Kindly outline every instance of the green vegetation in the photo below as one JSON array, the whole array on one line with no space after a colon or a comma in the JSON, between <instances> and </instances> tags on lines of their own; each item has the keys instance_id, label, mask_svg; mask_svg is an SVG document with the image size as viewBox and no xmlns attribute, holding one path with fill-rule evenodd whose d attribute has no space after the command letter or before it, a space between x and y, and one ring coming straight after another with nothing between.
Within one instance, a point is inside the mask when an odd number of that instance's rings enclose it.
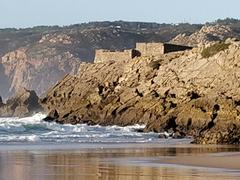
<instances>
[{"instance_id":1,"label":"green vegetation","mask_svg":"<svg viewBox=\"0 0 240 180\"><path fill-rule=\"evenodd\" d=\"M230 44L228 43L220 42L222 43L217 43L211 46L204 49L203 50L201 53L202 57L204 58L208 58L213 56L219 52L224 50L228 49L228 48Z\"/></svg>"}]
</instances>

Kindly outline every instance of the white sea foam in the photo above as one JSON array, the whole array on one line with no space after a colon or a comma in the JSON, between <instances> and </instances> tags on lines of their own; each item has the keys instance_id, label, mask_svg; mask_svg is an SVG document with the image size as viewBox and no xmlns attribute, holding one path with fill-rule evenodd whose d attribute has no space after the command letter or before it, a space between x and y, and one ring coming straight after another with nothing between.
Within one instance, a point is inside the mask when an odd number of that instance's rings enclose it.
<instances>
[{"instance_id":1,"label":"white sea foam","mask_svg":"<svg viewBox=\"0 0 240 180\"><path fill-rule=\"evenodd\" d=\"M136 131L145 127L144 125L137 125L124 127L116 126L111 126L103 127L98 125L94 126L89 126L85 124L74 125L66 124L63 125L52 122L52 123L41 121L47 116L43 114L37 114L33 116L25 118L0 118L0 144L7 143L34 143L71 143L69 142L78 143L82 143L80 142L89 143L104 142L108 143L125 142L159 142L158 134L154 133L140 133Z\"/></svg>"},{"instance_id":2,"label":"white sea foam","mask_svg":"<svg viewBox=\"0 0 240 180\"><path fill-rule=\"evenodd\" d=\"M39 137L36 135L12 135L10 136L0 136L0 140L2 143L7 142L35 142L39 140Z\"/></svg>"}]
</instances>

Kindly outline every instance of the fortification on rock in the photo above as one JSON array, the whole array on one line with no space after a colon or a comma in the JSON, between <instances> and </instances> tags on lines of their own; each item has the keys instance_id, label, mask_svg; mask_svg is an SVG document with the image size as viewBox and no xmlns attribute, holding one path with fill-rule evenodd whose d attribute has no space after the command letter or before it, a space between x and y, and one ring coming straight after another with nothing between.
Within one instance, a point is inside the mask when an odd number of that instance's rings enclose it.
<instances>
[{"instance_id":1,"label":"fortification on rock","mask_svg":"<svg viewBox=\"0 0 240 180\"><path fill-rule=\"evenodd\" d=\"M95 54L95 58L94 62L96 63L109 61L111 60L115 61L116 60L124 60L133 59L135 57L140 56L139 52L137 50L133 49L121 51L113 51L101 49L100 50L96 50Z\"/></svg>"},{"instance_id":2,"label":"fortification on rock","mask_svg":"<svg viewBox=\"0 0 240 180\"><path fill-rule=\"evenodd\" d=\"M172 52L188 50L188 49L192 49L192 47L178 45L165 43L136 43L136 50L140 52L141 54L141 56L157 56L168 53Z\"/></svg>"},{"instance_id":3,"label":"fortification on rock","mask_svg":"<svg viewBox=\"0 0 240 180\"><path fill-rule=\"evenodd\" d=\"M114 51L106 50L102 49L96 50L95 54L95 58L94 63L99 63L113 60L114 61L119 60L117 61L125 60L134 59L132 58L143 56L159 56L168 53L172 52L188 50L188 49L192 49L192 47L179 45L172 44L166 43L136 43L136 48L122 51Z\"/></svg>"}]
</instances>

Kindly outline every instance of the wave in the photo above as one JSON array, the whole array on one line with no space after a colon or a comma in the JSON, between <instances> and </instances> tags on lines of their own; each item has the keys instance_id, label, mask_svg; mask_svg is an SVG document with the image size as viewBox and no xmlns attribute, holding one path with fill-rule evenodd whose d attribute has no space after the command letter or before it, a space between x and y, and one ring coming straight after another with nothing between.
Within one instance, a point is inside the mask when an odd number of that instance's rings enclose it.
<instances>
[{"instance_id":1,"label":"wave","mask_svg":"<svg viewBox=\"0 0 240 180\"><path fill-rule=\"evenodd\" d=\"M158 134L154 133L139 133L137 130L144 129L145 125L138 125L122 127L118 126L107 126L105 127L97 125L93 126L89 126L85 124L81 124L75 125L65 124L61 125L54 122L46 122L42 120L47 115L39 113L31 117L23 118L0 118L0 143L4 144L9 143L73 143L128 143L159 142Z\"/></svg>"}]
</instances>

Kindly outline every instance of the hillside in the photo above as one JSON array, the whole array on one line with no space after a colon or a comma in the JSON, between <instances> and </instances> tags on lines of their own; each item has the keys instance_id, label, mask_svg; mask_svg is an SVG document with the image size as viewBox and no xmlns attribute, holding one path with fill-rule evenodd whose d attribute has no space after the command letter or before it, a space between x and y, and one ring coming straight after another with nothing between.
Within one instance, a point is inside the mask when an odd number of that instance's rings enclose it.
<instances>
[{"instance_id":1,"label":"hillside","mask_svg":"<svg viewBox=\"0 0 240 180\"><path fill-rule=\"evenodd\" d=\"M178 44L193 46L197 46L201 44L206 44L215 41L222 41L227 39L228 38L238 38L239 34L238 34L232 29L228 26L217 24L215 25L207 25L203 26L200 30L190 35L182 34L177 35L177 36L170 41L171 43Z\"/></svg>"},{"instance_id":2,"label":"hillside","mask_svg":"<svg viewBox=\"0 0 240 180\"><path fill-rule=\"evenodd\" d=\"M55 26L41 26L32 28L20 29L0 29L0 94L4 100L10 96L14 95L19 88L23 87L34 90L41 96L44 92L67 74L70 73L74 74L82 62L93 62L96 49L101 49L120 50L134 48L136 42L166 42L170 41L175 37L182 37L178 34L183 34L187 37L195 36L204 27L200 24L189 24L185 23L179 24L164 24L137 22L127 22L121 21L109 22L95 22L79 24L61 27ZM238 37L240 30L239 20L227 19L225 20L219 20L213 23L207 24L209 27L217 25L226 27L230 30L234 37ZM176 42L180 44L189 44L187 39L175 38ZM222 34L222 40L230 36L226 34ZM209 33L214 35L216 29ZM204 41L205 34L202 32ZM212 38L211 40L219 40Z\"/></svg>"},{"instance_id":3,"label":"hillside","mask_svg":"<svg viewBox=\"0 0 240 180\"><path fill-rule=\"evenodd\" d=\"M36 91L38 95L42 95L45 91L68 73L74 73L81 62L93 62L95 54L95 49L105 48L103 49L119 50L133 48L136 42L147 41L167 41L179 33L190 33L196 30L199 26L195 25L182 24L177 26L164 24L132 22L97 22L61 27L56 26L50 27L45 26L25 29L4 29L0 30L0 47L0 95L5 99L14 94L20 88L24 87L28 89L32 89Z\"/></svg>"}]
</instances>

